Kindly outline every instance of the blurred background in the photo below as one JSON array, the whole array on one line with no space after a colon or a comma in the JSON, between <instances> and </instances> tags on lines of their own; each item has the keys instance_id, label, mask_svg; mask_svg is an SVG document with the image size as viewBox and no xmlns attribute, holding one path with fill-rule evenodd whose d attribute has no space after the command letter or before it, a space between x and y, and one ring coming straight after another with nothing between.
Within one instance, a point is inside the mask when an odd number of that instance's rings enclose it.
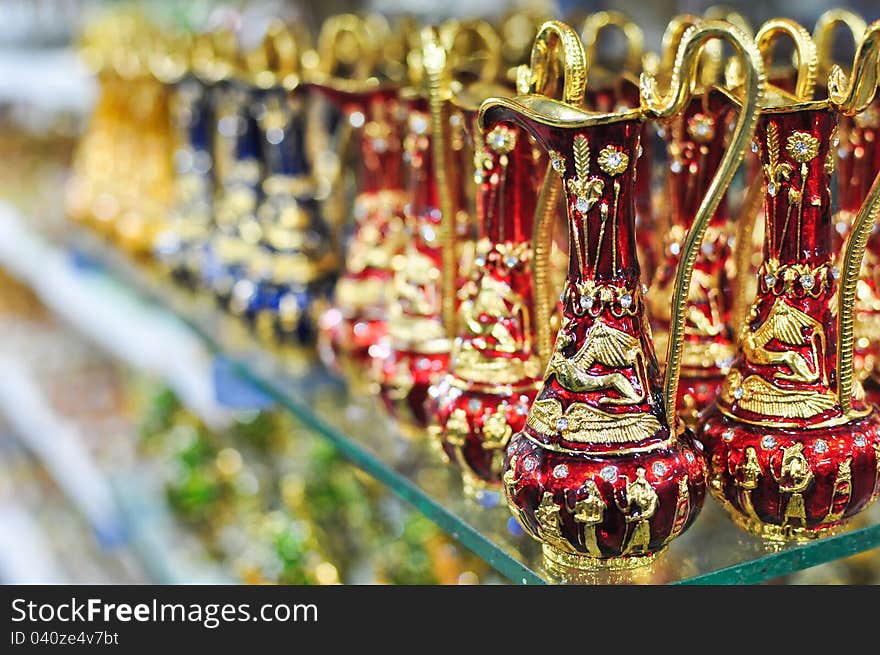
<instances>
[{"instance_id":1,"label":"blurred background","mask_svg":"<svg viewBox=\"0 0 880 655\"><path fill-rule=\"evenodd\" d=\"M45 240L65 232L63 190L74 147L94 104L98 86L74 48L80 31L97 16L124 3L89 0L4 0L0 5L0 581L7 583L162 583L224 582L332 584L337 583L463 584L504 582L484 561L460 547L428 519L342 459L331 444L240 381L185 327L143 303L91 270L89 261L72 261L45 247ZM427 21L479 13L492 17L526 3L461 0L274 2L151 1L139 3L145 12L183 26L201 26L249 13L287 16L315 30L329 14L359 10L412 14ZM626 12L645 30L646 49L657 50L667 21L678 12L701 13L713 3L706 0L619 0L586 2L532 3L557 16L576 16L606 8ZM800 572L777 582L843 583L880 581L880 556L874 551ZM832 6L825 1L729 0L724 4L744 14L755 25L776 15L791 16L811 28L819 14ZM859 12L870 22L880 17L877 0L833 3Z\"/></svg>"}]
</instances>

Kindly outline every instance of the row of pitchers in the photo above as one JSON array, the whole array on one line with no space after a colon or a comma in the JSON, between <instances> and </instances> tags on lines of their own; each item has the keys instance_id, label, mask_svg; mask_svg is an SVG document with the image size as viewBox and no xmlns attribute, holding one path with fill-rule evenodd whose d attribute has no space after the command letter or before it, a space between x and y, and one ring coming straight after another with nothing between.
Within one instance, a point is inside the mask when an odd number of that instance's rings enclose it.
<instances>
[{"instance_id":1,"label":"row of pitchers","mask_svg":"<svg viewBox=\"0 0 880 655\"><path fill-rule=\"evenodd\" d=\"M596 65L598 32L608 24L632 33L632 24L605 11L588 19L587 45L569 25L551 20L538 26L528 63L509 70L497 31L482 21L454 21L421 30L407 52L405 83L375 67L364 75L332 53L368 43L368 22L349 15L329 24L317 41L334 65L303 75L277 74L292 32L278 29L264 41L264 76L208 82L183 66L160 86L176 109L176 175L169 217L149 245L180 279L209 285L230 306L276 337L319 342L328 361L375 385L405 426L429 430L451 461L461 466L469 490L502 484L511 509L529 533L541 541L549 563L564 567L627 566L647 562L696 518L708 487L743 528L771 539L810 539L832 532L880 494L880 444L872 401L876 303L872 257L860 271L876 211L877 27L843 11L824 16L819 49L805 28L785 18L767 22L751 37L741 22L680 16L668 28L663 56L645 59L650 71L637 78L638 57L617 75ZM829 32L838 23L850 28L857 50L850 66L830 66ZM792 39L798 66L781 70L767 65L778 37ZM221 128L225 106L233 109L226 154L205 133ZM763 256L752 271L754 227L763 213ZM345 161L354 161L353 199L346 194ZM347 214L353 219L345 255L338 254ZM651 181L660 160L665 187L659 194ZM730 44L735 55L723 66L720 42ZM310 157L309 139L322 142Z\"/></svg>"}]
</instances>

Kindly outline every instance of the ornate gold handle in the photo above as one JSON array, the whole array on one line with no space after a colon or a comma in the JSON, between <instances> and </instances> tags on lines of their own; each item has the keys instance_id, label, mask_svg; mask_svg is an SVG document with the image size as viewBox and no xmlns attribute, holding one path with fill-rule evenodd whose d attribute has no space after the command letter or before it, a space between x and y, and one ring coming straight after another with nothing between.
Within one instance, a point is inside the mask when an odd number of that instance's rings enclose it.
<instances>
[{"instance_id":1,"label":"ornate gold handle","mask_svg":"<svg viewBox=\"0 0 880 655\"><path fill-rule=\"evenodd\" d=\"M258 87L265 88L278 84L284 84L289 90L298 84L300 71L299 46L291 30L280 20L274 20L269 23L263 39L257 47L245 53L243 59L244 66L249 76Z\"/></svg>"},{"instance_id":2,"label":"ornate gold handle","mask_svg":"<svg viewBox=\"0 0 880 655\"><path fill-rule=\"evenodd\" d=\"M854 301L862 262L869 237L880 213L880 173L873 183L866 198L854 220L848 241L843 251L841 283L838 301L838 325L839 329L838 352L839 383L838 387L839 401L844 414L852 411L854 326ZM877 92L878 70L880 63L880 20L867 27L857 50L851 72L848 78L839 66L833 67L828 84L830 101L834 107L843 113L850 115L861 114L873 100Z\"/></svg>"},{"instance_id":3,"label":"ornate gold handle","mask_svg":"<svg viewBox=\"0 0 880 655\"><path fill-rule=\"evenodd\" d=\"M835 29L839 26L847 28L856 46L862 39L867 27L865 20L853 12L838 7L825 12L820 16L815 25L812 37L815 44L821 74L827 74L833 65L832 56L832 49Z\"/></svg>"},{"instance_id":4,"label":"ornate gold handle","mask_svg":"<svg viewBox=\"0 0 880 655\"><path fill-rule=\"evenodd\" d=\"M431 124L432 158L441 216L440 237L442 251L441 304L441 316L447 336L452 339L457 333L455 304L457 281L457 263L455 251L456 221L456 210L448 179L446 146L447 119L446 106L450 95L448 65L448 54L442 43L439 29L426 26L421 33L421 54L427 87Z\"/></svg>"},{"instance_id":5,"label":"ornate gold handle","mask_svg":"<svg viewBox=\"0 0 880 655\"><path fill-rule=\"evenodd\" d=\"M689 29L700 24L705 19L693 14L681 14L674 17L667 26L662 38L660 56L646 57L643 66L645 71L662 80L669 80L674 70L675 60L684 35ZM716 42L708 42L701 53L700 61L701 69L699 73L699 81L702 86L707 86L716 82L722 67L722 54L721 44Z\"/></svg>"},{"instance_id":6,"label":"ornate gold handle","mask_svg":"<svg viewBox=\"0 0 880 655\"><path fill-rule=\"evenodd\" d=\"M592 64L596 61L599 36L605 29L618 28L622 33L626 43L626 55L624 59L624 69L628 71L636 71L640 70L644 46L644 34L641 28L626 15L618 11L601 11L589 15L584 21L581 30L581 34L588 63Z\"/></svg>"},{"instance_id":7,"label":"ornate gold handle","mask_svg":"<svg viewBox=\"0 0 880 655\"><path fill-rule=\"evenodd\" d=\"M703 17L708 20L709 19L724 20L734 25L742 30L745 34L753 35L755 29L744 15L724 5L714 5L705 10Z\"/></svg>"},{"instance_id":8,"label":"ornate gold handle","mask_svg":"<svg viewBox=\"0 0 880 655\"><path fill-rule=\"evenodd\" d=\"M441 25L439 33L441 43L447 51L447 68L452 72L456 70L462 65L462 61L477 59L478 55L484 55L484 60L480 67L479 78L482 82L491 83L496 81L500 74L502 63L502 45L500 37L494 28L486 21L477 19L462 21L452 19L446 21ZM468 43L466 39L474 39L482 44L482 48L473 47L473 42ZM467 44L464 53L459 49L458 44L465 40Z\"/></svg>"},{"instance_id":9,"label":"ornate gold handle","mask_svg":"<svg viewBox=\"0 0 880 655\"><path fill-rule=\"evenodd\" d=\"M559 21L547 21L540 28L533 44L529 67L521 69L521 83L529 94L549 95L555 91L565 103L579 107L583 105L587 76L587 60L582 42L573 28ZM533 284L535 292L535 318L538 355L544 366L549 362L552 349L551 319L552 315L552 294L549 288L549 274L553 220L561 187L561 180L549 163L538 200L533 227Z\"/></svg>"},{"instance_id":10,"label":"ornate gold handle","mask_svg":"<svg viewBox=\"0 0 880 655\"><path fill-rule=\"evenodd\" d=\"M724 21L710 20L688 30L684 35L676 57L670 91L664 95L658 94L654 77L643 74L641 82L642 101L648 111L661 120L670 118L683 110L696 83L697 69L701 51L706 42L713 39L723 39L732 45L743 64L743 92L742 105L729 145L700 205L686 238L673 292L667 363L664 387L664 401L670 424L674 421L684 338L685 317L689 288L698 251L709 222L731 182L753 136L766 82L760 53L755 44L743 31Z\"/></svg>"},{"instance_id":11,"label":"ornate gold handle","mask_svg":"<svg viewBox=\"0 0 880 655\"><path fill-rule=\"evenodd\" d=\"M587 62L583 44L574 29L560 21L551 20L544 23L539 30L533 43L527 75L527 93L554 96L560 95L563 102L577 106L582 106L587 77ZM554 92L554 85L557 86L562 79L562 89Z\"/></svg>"},{"instance_id":12,"label":"ornate gold handle","mask_svg":"<svg viewBox=\"0 0 880 655\"><path fill-rule=\"evenodd\" d=\"M452 339L457 335L457 317L456 306L458 262L456 248L457 214L453 193L450 184L446 149L448 145L447 130L448 125L447 102L451 94L452 71L463 60L476 58L478 51L487 54L480 76L483 81L495 81L501 66L501 41L494 29L487 22L480 20L461 21L448 20L438 29L429 27L422 30L422 62L426 80L432 124L432 157L441 215L440 235L442 252L441 303L441 316L447 336ZM458 44L468 38L474 38L482 44L482 51L468 42L465 53L458 49Z\"/></svg>"},{"instance_id":13,"label":"ornate gold handle","mask_svg":"<svg viewBox=\"0 0 880 655\"><path fill-rule=\"evenodd\" d=\"M373 33L364 20L354 14L341 14L327 18L322 25L317 41L317 71L326 76L333 76L342 58L354 64L351 78L357 80L367 79L374 71L379 55L379 49L375 44L380 35ZM344 45L350 45L353 50L343 51Z\"/></svg>"},{"instance_id":14,"label":"ornate gold handle","mask_svg":"<svg viewBox=\"0 0 880 655\"><path fill-rule=\"evenodd\" d=\"M776 39L781 36L787 36L793 41L797 60L797 78L795 88L795 95L801 100L806 101L812 98L816 82L818 63L816 47L808 31L801 25L795 21L787 18L775 18L765 22L755 36L755 42L761 54L765 67L769 67L772 56L772 50Z\"/></svg>"}]
</instances>

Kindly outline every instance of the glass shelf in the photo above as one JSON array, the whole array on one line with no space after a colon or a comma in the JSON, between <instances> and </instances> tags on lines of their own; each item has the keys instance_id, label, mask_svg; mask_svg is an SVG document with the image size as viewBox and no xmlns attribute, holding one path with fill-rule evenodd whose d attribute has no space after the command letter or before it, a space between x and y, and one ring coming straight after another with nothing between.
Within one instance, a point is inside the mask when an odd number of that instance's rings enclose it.
<instances>
[{"instance_id":1,"label":"glass shelf","mask_svg":"<svg viewBox=\"0 0 880 655\"><path fill-rule=\"evenodd\" d=\"M454 468L444 463L433 449L428 434L405 437L376 396L355 389L342 378L324 367L317 359L304 359L301 354L262 347L243 323L218 308L211 297L182 289L145 264L136 264L88 235L78 234L70 245L74 252L104 269L110 279L177 315L204 339L211 348L229 361L235 372L287 409L305 425L333 443L352 462L416 508L512 582L520 584L570 583L619 584L738 584L757 583L880 546L880 503L855 519L846 533L801 545L770 545L737 529L710 497L696 523L650 566L632 571L597 571L560 579L543 567L540 546L521 531L498 493L484 494L478 501L464 495L460 476Z\"/></svg>"}]
</instances>

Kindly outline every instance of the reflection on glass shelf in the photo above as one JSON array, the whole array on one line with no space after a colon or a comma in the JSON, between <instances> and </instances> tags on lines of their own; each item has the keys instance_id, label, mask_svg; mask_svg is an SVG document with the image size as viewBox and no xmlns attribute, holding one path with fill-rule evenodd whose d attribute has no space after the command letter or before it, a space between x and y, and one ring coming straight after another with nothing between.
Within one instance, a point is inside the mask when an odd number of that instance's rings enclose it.
<instances>
[{"instance_id":1,"label":"reflection on glass shelf","mask_svg":"<svg viewBox=\"0 0 880 655\"><path fill-rule=\"evenodd\" d=\"M644 584L675 583L750 583L759 582L880 546L880 505L860 515L847 532L832 538L800 545L774 546L742 532L730 522L719 505L709 498L695 525L676 541L651 566L629 571L600 571L560 576L543 568L540 546L521 531L499 495L490 493L475 500L464 495L460 475L434 452L428 434L404 436L377 397L355 389L315 360L300 353L262 347L243 324L217 308L211 297L182 290L154 271L139 266L86 237L76 239L76 248L104 266L111 277L148 295L177 314L230 361L237 372L289 410L306 425L330 440L350 460L418 509L507 578L521 584L544 583Z\"/></svg>"}]
</instances>

